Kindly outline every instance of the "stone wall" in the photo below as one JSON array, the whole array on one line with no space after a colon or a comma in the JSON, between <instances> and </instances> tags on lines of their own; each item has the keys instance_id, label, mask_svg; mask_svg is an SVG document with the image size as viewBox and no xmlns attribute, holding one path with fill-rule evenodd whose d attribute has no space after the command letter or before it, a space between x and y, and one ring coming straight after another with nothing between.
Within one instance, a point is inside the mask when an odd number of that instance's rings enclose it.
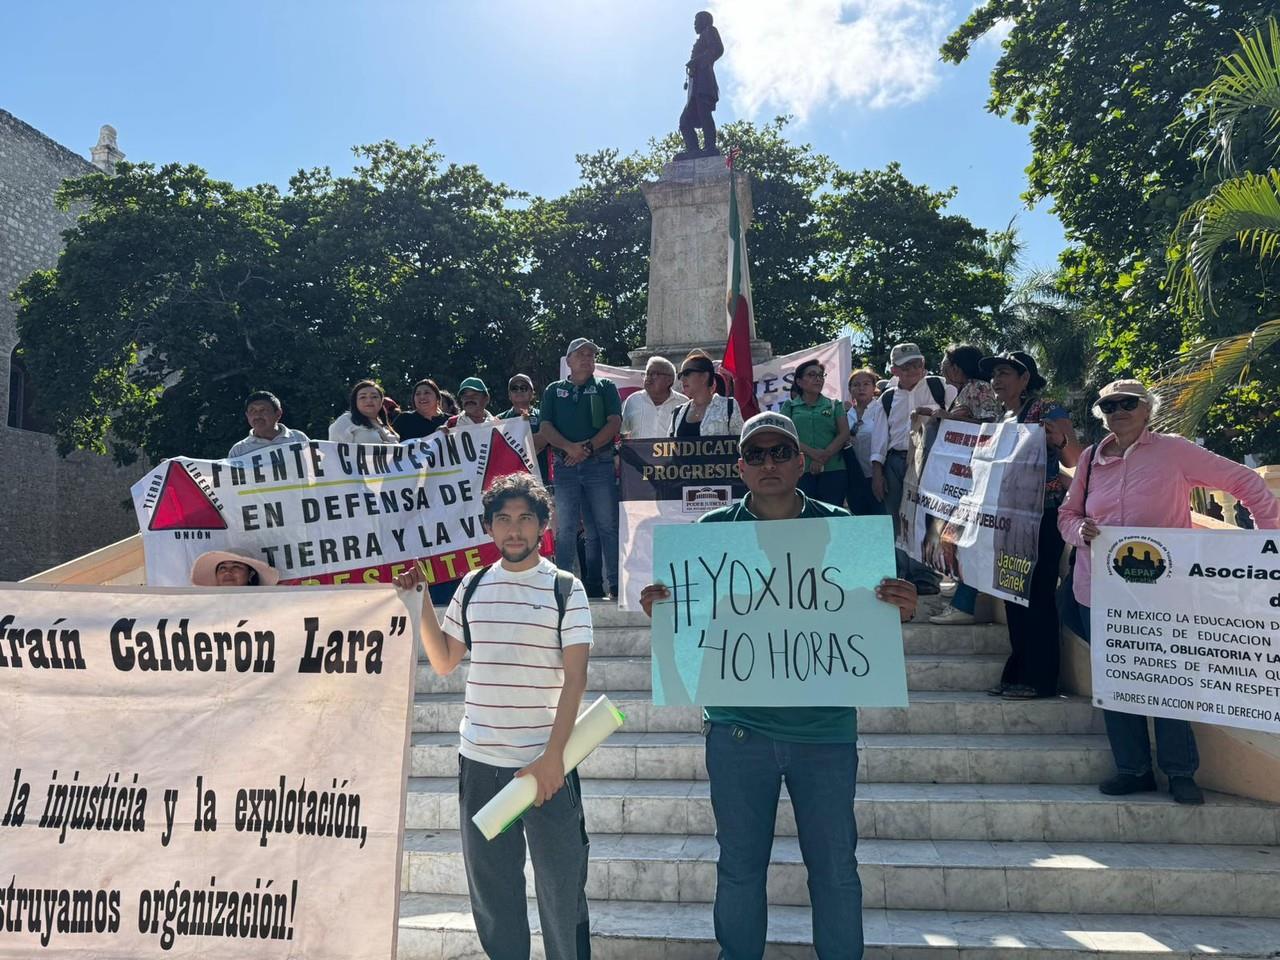
<instances>
[{"instance_id":1,"label":"stone wall","mask_svg":"<svg viewBox=\"0 0 1280 960\"><path fill-rule=\"evenodd\" d=\"M74 214L59 212L52 201L61 180L94 171L89 161L50 139L4 110L0 110L0 544L0 580L20 579L136 532L133 511L122 508L132 483L143 471L142 465L120 470L107 458L76 454L66 460L58 456L52 435L8 427L10 357L17 343L16 306L9 295L31 271L54 265L63 244L60 233L74 223ZM33 388L44 396L57 395L57 383L36 381Z\"/></svg>"}]
</instances>

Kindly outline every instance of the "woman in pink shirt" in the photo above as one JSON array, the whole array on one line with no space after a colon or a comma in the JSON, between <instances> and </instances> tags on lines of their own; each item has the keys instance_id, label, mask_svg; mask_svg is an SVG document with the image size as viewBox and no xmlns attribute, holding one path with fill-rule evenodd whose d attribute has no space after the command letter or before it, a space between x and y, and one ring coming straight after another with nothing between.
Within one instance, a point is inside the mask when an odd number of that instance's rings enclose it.
<instances>
[{"instance_id":1,"label":"woman in pink shirt","mask_svg":"<svg viewBox=\"0 0 1280 960\"><path fill-rule=\"evenodd\" d=\"M1143 384L1135 380L1118 380L1103 388L1092 412L1103 419L1110 434L1099 444L1084 451L1057 521L1064 540L1078 547L1073 570L1074 594L1080 606L1084 639L1089 640L1091 570L1089 544L1098 536L1100 526L1191 528L1190 493L1193 487L1210 487L1228 492L1252 511L1259 528L1280 528L1280 504L1257 472L1213 453L1178 435L1151 432L1147 425L1158 404ZM1156 790L1146 716L1104 711L1106 728L1118 773L1099 786L1103 794L1120 795ZM1188 721L1156 717L1154 722L1159 766L1169 778L1171 794L1178 803L1203 803L1203 796L1194 779L1199 760L1194 735Z\"/></svg>"}]
</instances>

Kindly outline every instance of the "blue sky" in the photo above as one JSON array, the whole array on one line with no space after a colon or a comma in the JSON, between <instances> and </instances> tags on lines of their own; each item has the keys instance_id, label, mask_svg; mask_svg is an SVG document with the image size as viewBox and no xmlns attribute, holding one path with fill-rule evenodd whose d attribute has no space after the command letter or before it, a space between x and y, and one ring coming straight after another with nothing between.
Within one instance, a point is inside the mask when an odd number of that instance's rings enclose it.
<instances>
[{"instance_id":1,"label":"blue sky","mask_svg":"<svg viewBox=\"0 0 1280 960\"><path fill-rule=\"evenodd\" d=\"M555 196L577 183L574 154L612 145L627 152L674 128L683 103L682 70L691 42L694 4L649 0L645 3L505 0L443 2L227 0L212 3L73 0L64 4L7 3L0 12L0 34L13 39L0 63L0 106L71 148L87 154L103 122L118 128L120 147L131 160L194 162L237 185L284 181L299 168L328 165L340 173L352 167L351 145L390 138L407 144L432 139L450 160L476 163L491 177L532 193ZM983 110L998 43L985 40L961 68L938 62L939 42L973 5L967 0L736 0L715 12L728 51L718 67L722 96L716 120L796 115L790 135L830 155L844 168L878 167L897 159L912 180L960 190L952 208L988 228L1001 228L1017 214L1031 265L1051 266L1063 244L1061 227L1045 208L1027 212L1019 199L1030 154L1026 130Z\"/></svg>"}]
</instances>

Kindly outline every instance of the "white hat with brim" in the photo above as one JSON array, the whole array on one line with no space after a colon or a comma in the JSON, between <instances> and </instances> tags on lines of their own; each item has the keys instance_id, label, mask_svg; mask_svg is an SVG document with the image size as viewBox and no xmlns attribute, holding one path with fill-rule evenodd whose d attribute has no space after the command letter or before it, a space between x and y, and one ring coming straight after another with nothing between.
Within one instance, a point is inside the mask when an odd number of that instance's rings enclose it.
<instances>
[{"instance_id":1,"label":"white hat with brim","mask_svg":"<svg viewBox=\"0 0 1280 960\"><path fill-rule=\"evenodd\" d=\"M260 586L272 586L277 584L280 578L278 572L264 561L237 553L224 551L208 551L197 558L192 568L190 578L192 585L207 587L217 586L216 570L219 564L225 562L235 562L249 567L257 573Z\"/></svg>"},{"instance_id":2,"label":"white hat with brim","mask_svg":"<svg viewBox=\"0 0 1280 960\"><path fill-rule=\"evenodd\" d=\"M1152 394L1145 384L1140 381L1132 379L1121 379L1107 384L1100 390L1098 399L1091 408L1091 412L1100 420L1105 416L1099 404L1103 401L1112 397L1133 397L1145 403L1153 415L1157 412L1160 406L1160 398Z\"/></svg>"}]
</instances>

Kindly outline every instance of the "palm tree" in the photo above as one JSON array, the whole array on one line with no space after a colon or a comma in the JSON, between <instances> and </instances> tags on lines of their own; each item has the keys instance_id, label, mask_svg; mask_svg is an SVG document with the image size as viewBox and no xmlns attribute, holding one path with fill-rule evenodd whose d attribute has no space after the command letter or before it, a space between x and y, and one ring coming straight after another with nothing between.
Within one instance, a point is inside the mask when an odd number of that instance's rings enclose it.
<instances>
[{"instance_id":1,"label":"palm tree","mask_svg":"<svg viewBox=\"0 0 1280 960\"><path fill-rule=\"evenodd\" d=\"M1266 137L1272 149L1280 149L1280 26L1273 17L1252 36L1237 35L1242 47L1224 59L1216 79L1194 94L1188 109L1205 117L1204 148L1208 158L1216 154L1227 178L1182 213L1171 240L1169 276L1177 304L1198 312L1214 311L1212 273L1222 247L1232 240L1261 262L1272 260L1280 250L1280 170L1238 173L1233 158L1233 135L1240 120L1261 110L1267 113ZM1231 386L1247 379L1256 360L1280 340L1280 317L1265 322L1247 332L1195 344L1168 365L1153 388L1164 401L1155 425L1193 438L1212 404Z\"/></svg>"},{"instance_id":2,"label":"palm tree","mask_svg":"<svg viewBox=\"0 0 1280 960\"><path fill-rule=\"evenodd\" d=\"M1022 269L1023 244L1018 236L1015 217L1003 230L991 234L988 241L988 251L998 271L1013 280L1004 301L992 307L992 319L999 350L1021 349L1031 353L1049 382L1070 395L1078 393L1091 378L1097 353L1095 341L1097 333L1084 311L1080 299L1064 291L1061 269Z\"/></svg>"}]
</instances>

